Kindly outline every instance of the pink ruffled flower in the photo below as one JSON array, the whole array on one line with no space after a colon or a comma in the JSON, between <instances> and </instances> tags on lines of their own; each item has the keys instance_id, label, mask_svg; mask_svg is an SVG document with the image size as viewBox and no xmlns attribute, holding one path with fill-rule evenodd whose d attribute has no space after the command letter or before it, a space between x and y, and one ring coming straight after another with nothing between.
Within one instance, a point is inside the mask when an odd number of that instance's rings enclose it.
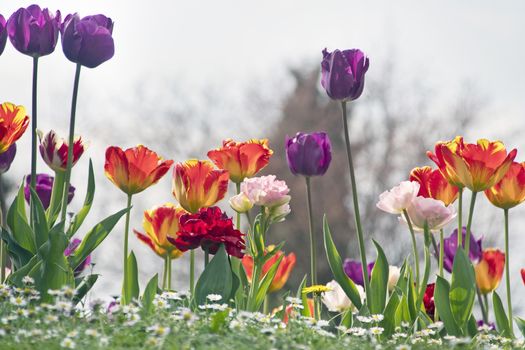
<instances>
[{"instance_id":1,"label":"pink ruffled flower","mask_svg":"<svg viewBox=\"0 0 525 350\"><path fill-rule=\"evenodd\" d=\"M376 205L378 208L388 213L395 214L400 214L411 205L412 201L417 197L420 187L420 183L413 181L402 181L399 185L392 188L391 190L383 192L379 197L379 201Z\"/></svg>"},{"instance_id":2,"label":"pink ruffled flower","mask_svg":"<svg viewBox=\"0 0 525 350\"><path fill-rule=\"evenodd\" d=\"M430 231L434 231L439 230L452 221L457 215L454 206L445 206L444 202L431 198L417 197L412 200L411 205L407 208L407 212L415 231L424 231L425 222L426 222ZM406 222L404 217L400 217L400 219Z\"/></svg>"},{"instance_id":3,"label":"pink ruffled flower","mask_svg":"<svg viewBox=\"0 0 525 350\"><path fill-rule=\"evenodd\" d=\"M275 175L263 176L250 178L246 178L241 184L241 190L254 205L270 207L280 206L289 202L291 198L288 194L289 189L285 182L281 180L277 180Z\"/></svg>"}]
</instances>

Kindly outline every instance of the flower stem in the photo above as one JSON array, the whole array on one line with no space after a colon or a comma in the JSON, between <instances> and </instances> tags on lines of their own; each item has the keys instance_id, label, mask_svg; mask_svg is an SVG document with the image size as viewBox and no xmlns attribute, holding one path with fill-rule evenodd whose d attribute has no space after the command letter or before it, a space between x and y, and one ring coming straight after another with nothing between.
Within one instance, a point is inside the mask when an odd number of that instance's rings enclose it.
<instances>
[{"instance_id":1,"label":"flower stem","mask_svg":"<svg viewBox=\"0 0 525 350\"><path fill-rule=\"evenodd\" d=\"M476 286L476 291L478 299L478 303L479 303L482 314L482 316L484 324L488 325L488 314L487 309L488 305L485 305L482 298L480 289L477 287Z\"/></svg>"},{"instance_id":2,"label":"flower stem","mask_svg":"<svg viewBox=\"0 0 525 350\"><path fill-rule=\"evenodd\" d=\"M511 296L510 273L510 261L509 238L509 228L508 209L504 209L505 233L505 264L506 284L507 300L508 306L508 310L509 328L513 334L513 318Z\"/></svg>"},{"instance_id":3,"label":"flower stem","mask_svg":"<svg viewBox=\"0 0 525 350\"><path fill-rule=\"evenodd\" d=\"M190 249L190 292L193 297L194 292L195 278L195 252L193 248L191 251Z\"/></svg>"},{"instance_id":4,"label":"flower stem","mask_svg":"<svg viewBox=\"0 0 525 350\"><path fill-rule=\"evenodd\" d=\"M311 267L310 271L311 275L311 285L316 285L317 283L316 255L316 244L313 219L313 214L311 198L311 194L310 177L305 177L306 183L307 200L308 214L309 227L310 243L310 252L311 262L310 267Z\"/></svg>"},{"instance_id":5,"label":"flower stem","mask_svg":"<svg viewBox=\"0 0 525 350\"><path fill-rule=\"evenodd\" d=\"M61 208L56 206L59 205L62 199L64 184L64 179L65 173L62 171L55 171L55 175L51 194L50 203L46 213L49 225L52 226L58 215L58 211L57 210ZM50 220L53 219L53 221Z\"/></svg>"},{"instance_id":6,"label":"flower stem","mask_svg":"<svg viewBox=\"0 0 525 350\"><path fill-rule=\"evenodd\" d=\"M123 269L124 273L123 280L123 284L124 288L127 288L127 283L128 271L127 267L128 249L128 238L129 232L130 214L130 210L132 198L132 194L128 194L127 199L127 206L128 210L126 214L125 222L124 241ZM129 300L125 300L125 304L129 302Z\"/></svg>"},{"instance_id":7,"label":"flower stem","mask_svg":"<svg viewBox=\"0 0 525 350\"><path fill-rule=\"evenodd\" d=\"M75 75L71 108L70 123L68 145L67 163L65 177L65 182L63 196L62 200L61 217L61 221L65 222L67 210L68 200L68 195L72 170L73 154L74 139L75 121L77 100L81 67L81 65L77 63Z\"/></svg>"},{"instance_id":8,"label":"flower stem","mask_svg":"<svg viewBox=\"0 0 525 350\"><path fill-rule=\"evenodd\" d=\"M164 259L163 279L162 285L162 289L165 290L166 290L167 279L168 271L168 259L167 255Z\"/></svg>"},{"instance_id":9,"label":"flower stem","mask_svg":"<svg viewBox=\"0 0 525 350\"><path fill-rule=\"evenodd\" d=\"M37 99L38 65L38 57L33 57L33 66L32 89L32 101L31 136L31 169L30 188L35 190L36 184L36 176L37 154ZM30 208L30 222L33 223L33 210L31 205Z\"/></svg>"},{"instance_id":10,"label":"flower stem","mask_svg":"<svg viewBox=\"0 0 525 350\"><path fill-rule=\"evenodd\" d=\"M237 230L240 230L241 224L241 214L238 212L236 212L236 226ZM240 183L236 183L236 193L237 195L240 194Z\"/></svg>"},{"instance_id":11,"label":"flower stem","mask_svg":"<svg viewBox=\"0 0 525 350\"><path fill-rule=\"evenodd\" d=\"M471 201L470 203L469 214L467 225L466 233L465 246L465 251L468 257L469 256L470 250L471 225L472 223L473 216L476 198L477 192L472 192ZM458 236L462 235L462 231L458 232Z\"/></svg>"},{"instance_id":12,"label":"flower stem","mask_svg":"<svg viewBox=\"0 0 525 350\"><path fill-rule=\"evenodd\" d=\"M267 294L264 299L263 308L263 312L264 314L268 314L269 310L269 295Z\"/></svg>"},{"instance_id":13,"label":"flower stem","mask_svg":"<svg viewBox=\"0 0 525 350\"><path fill-rule=\"evenodd\" d=\"M440 231L440 237L439 256L439 264L438 262L439 268L439 276L442 277L443 277L444 273L443 269L444 267L444 232L442 228Z\"/></svg>"},{"instance_id":14,"label":"flower stem","mask_svg":"<svg viewBox=\"0 0 525 350\"><path fill-rule=\"evenodd\" d=\"M204 257L204 266L206 269L207 264L208 266L209 260L209 253L210 252L206 251L203 253L205 254Z\"/></svg>"},{"instance_id":15,"label":"flower stem","mask_svg":"<svg viewBox=\"0 0 525 350\"><path fill-rule=\"evenodd\" d=\"M365 293L368 306L370 307L371 297L370 285L367 267L366 254L360 216L357 189L350 144L347 115L346 101L342 101L342 115L344 130L345 142L348 161L351 182L353 203L355 224L359 247L362 269Z\"/></svg>"},{"instance_id":16,"label":"flower stem","mask_svg":"<svg viewBox=\"0 0 525 350\"><path fill-rule=\"evenodd\" d=\"M458 193L458 231L457 244L457 248L462 247L462 220L462 216L463 196L463 188L459 188Z\"/></svg>"},{"instance_id":17,"label":"flower stem","mask_svg":"<svg viewBox=\"0 0 525 350\"><path fill-rule=\"evenodd\" d=\"M403 214L409 227L409 230L411 234L412 244L413 248L414 262L416 273L416 285L418 289L419 287L420 274L419 263L419 257L417 249L417 245L414 230L410 219L406 210L407 209L403 210Z\"/></svg>"},{"instance_id":18,"label":"flower stem","mask_svg":"<svg viewBox=\"0 0 525 350\"><path fill-rule=\"evenodd\" d=\"M485 304L485 308L487 315L487 320L489 319L490 313L489 303L487 294L483 294L483 299Z\"/></svg>"},{"instance_id":19,"label":"flower stem","mask_svg":"<svg viewBox=\"0 0 525 350\"><path fill-rule=\"evenodd\" d=\"M167 285L168 291L170 291L172 290L172 282L171 284L172 278L172 263L171 258L168 254L167 261L167 266L168 274L167 281L168 287Z\"/></svg>"}]
</instances>

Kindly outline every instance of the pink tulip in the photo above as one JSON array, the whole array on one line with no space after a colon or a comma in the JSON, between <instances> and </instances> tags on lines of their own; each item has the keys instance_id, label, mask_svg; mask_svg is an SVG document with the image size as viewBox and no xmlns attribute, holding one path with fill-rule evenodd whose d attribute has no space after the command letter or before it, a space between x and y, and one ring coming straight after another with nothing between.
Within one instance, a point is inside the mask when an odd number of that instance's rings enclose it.
<instances>
[{"instance_id":1,"label":"pink tulip","mask_svg":"<svg viewBox=\"0 0 525 350\"><path fill-rule=\"evenodd\" d=\"M388 213L395 214L400 214L411 205L412 201L416 198L419 191L420 187L419 183L414 181L402 181L399 185L392 188L391 190L383 192L379 197L379 201L376 205L378 208Z\"/></svg>"},{"instance_id":2,"label":"pink tulip","mask_svg":"<svg viewBox=\"0 0 525 350\"><path fill-rule=\"evenodd\" d=\"M246 195L250 202L256 205L271 208L285 204L289 202L291 197L288 195L289 189L285 182L281 180L277 180L275 175L263 176L250 178L246 178L241 184L241 191Z\"/></svg>"},{"instance_id":3,"label":"pink tulip","mask_svg":"<svg viewBox=\"0 0 525 350\"><path fill-rule=\"evenodd\" d=\"M434 231L439 230L452 221L457 215L454 206L446 206L442 201L429 198L417 197L412 200L411 205L407 208L407 212L415 231L423 231L426 222L430 231ZM405 221L404 216L399 219Z\"/></svg>"}]
</instances>

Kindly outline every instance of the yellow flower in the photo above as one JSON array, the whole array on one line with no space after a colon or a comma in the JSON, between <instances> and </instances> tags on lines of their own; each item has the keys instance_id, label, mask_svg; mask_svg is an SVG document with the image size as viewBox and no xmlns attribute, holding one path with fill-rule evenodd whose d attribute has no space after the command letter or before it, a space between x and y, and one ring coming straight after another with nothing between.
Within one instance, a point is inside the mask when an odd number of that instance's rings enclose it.
<instances>
[{"instance_id":1,"label":"yellow flower","mask_svg":"<svg viewBox=\"0 0 525 350\"><path fill-rule=\"evenodd\" d=\"M324 285L314 285L312 286L303 288L302 290L302 294L309 294L311 293L316 294L320 294L324 292L327 292L332 290L332 288Z\"/></svg>"}]
</instances>

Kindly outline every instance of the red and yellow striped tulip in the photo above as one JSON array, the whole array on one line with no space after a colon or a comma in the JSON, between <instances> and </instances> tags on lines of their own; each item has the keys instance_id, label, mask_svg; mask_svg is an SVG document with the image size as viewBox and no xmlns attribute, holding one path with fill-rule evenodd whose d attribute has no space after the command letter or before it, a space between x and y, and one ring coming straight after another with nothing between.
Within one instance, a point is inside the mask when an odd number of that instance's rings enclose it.
<instances>
[{"instance_id":1,"label":"red and yellow striped tulip","mask_svg":"<svg viewBox=\"0 0 525 350\"><path fill-rule=\"evenodd\" d=\"M25 107L15 105L9 102L5 102L0 105L0 154L6 152L12 144L14 144L23 134L29 124L29 118L26 114Z\"/></svg>"},{"instance_id":2,"label":"red and yellow striped tulip","mask_svg":"<svg viewBox=\"0 0 525 350\"><path fill-rule=\"evenodd\" d=\"M439 169L433 169L427 165L423 167L417 167L412 170L409 177L409 181L417 181L420 185L418 196L440 200L447 206L454 202L458 196L458 187L448 182Z\"/></svg>"},{"instance_id":3,"label":"red and yellow striped tulip","mask_svg":"<svg viewBox=\"0 0 525 350\"><path fill-rule=\"evenodd\" d=\"M269 259L264 265L262 269L262 276L265 276L266 274L278 260L282 255L283 257L278 267L275 275L268 290L268 293L274 292L280 290L284 286L288 279L290 274L294 267L296 262L296 257L294 253L290 253L287 257L282 251L279 251ZM243 258L242 261L248 279L251 283L252 278L253 268L253 257L246 254ZM266 248L270 251L274 249L273 245Z\"/></svg>"},{"instance_id":4,"label":"red and yellow striped tulip","mask_svg":"<svg viewBox=\"0 0 525 350\"><path fill-rule=\"evenodd\" d=\"M463 138L459 136L452 141L436 144L436 154L429 153L429 157L436 162L440 170L449 182L459 187L466 187L475 192L483 191L491 187L501 180L508 170L516 155L517 151L515 148L507 154L505 147L501 141L491 141L484 139L479 139L476 144L464 143Z\"/></svg>"},{"instance_id":5,"label":"red and yellow striped tulip","mask_svg":"<svg viewBox=\"0 0 525 350\"><path fill-rule=\"evenodd\" d=\"M159 256L163 258L170 257L172 260L180 257L184 254L168 241L168 237L176 237L179 230L179 219L182 214L186 213L182 208L177 207L170 203L167 203L161 206L158 206L144 212L143 226L145 234L134 229L135 236L146 244Z\"/></svg>"},{"instance_id":6,"label":"red and yellow striped tulip","mask_svg":"<svg viewBox=\"0 0 525 350\"><path fill-rule=\"evenodd\" d=\"M132 195L140 192L159 181L167 172L173 163L173 160L164 160L155 153L144 146L140 145L135 147L124 150L118 147L112 146L106 150L106 156L104 168L106 176L112 182L119 188L128 195Z\"/></svg>"},{"instance_id":7,"label":"red and yellow striped tulip","mask_svg":"<svg viewBox=\"0 0 525 350\"><path fill-rule=\"evenodd\" d=\"M172 186L172 192L179 203L185 210L191 213L197 213L199 209L212 206L223 198L227 190L228 182L228 171L215 169L213 164L209 161L192 159L185 162L176 164L174 170Z\"/></svg>"},{"instance_id":8,"label":"red and yellow striped tulip","mask_svg":"<svg viewBox=\"0 0 525 350\"><path fill-rule=\"evenodd\" d=\"M505 254L497 249L487 249L483 251L482 258L479 263L475 266L476 282L478 287L483 294L489 293L495 290L498 286L502 278L505 264Z\"/></svg>"},{"instance_id":9,"label":"red and yellow striped tulip","mask_svg":"<svg viewBox=\"0 0 525 350\"><path fill-rule=\"evenodd\" d=\"M504 177L495 185L485 191L485 194L491 203L497 207L504 209L509 209L525 201L525 162L521 163L513 162Z\"/></svg>"},{"instance_id":10,"label":"red and yellow striped tulip","mask_svg":"<svg viewBox=\"0 0 525 350\"><path fill-rule=\"evenodd\" d=\"M39 151L42 157L45 162L50 168L56 172L59 171L66 171L69 146L67 140L57 135L55 131L51 130L46 134L44 136L43 131L39 130L37 131L40 141ZM73 153L72 166L74 166L84 152L88 145L84 142L80 136L75 136L73 146Z\"/></svg>"},{"instance_id":11,"label":"red and yellow striped tulip","mask_svg":"<svg viewBox=\"0 0 525 350\"><path fill-rule=\"evenodd\" d=\"M245 142L236 142L231 139L225 139L223 143L222 147L208 152L207 155L215 164L219 169L223 169L229 171L230 180L235 183L239 183L248 177L252 177L267 165L273 152L268 146L268 139L252 139Z\"/></svg>"}]
</instances>

